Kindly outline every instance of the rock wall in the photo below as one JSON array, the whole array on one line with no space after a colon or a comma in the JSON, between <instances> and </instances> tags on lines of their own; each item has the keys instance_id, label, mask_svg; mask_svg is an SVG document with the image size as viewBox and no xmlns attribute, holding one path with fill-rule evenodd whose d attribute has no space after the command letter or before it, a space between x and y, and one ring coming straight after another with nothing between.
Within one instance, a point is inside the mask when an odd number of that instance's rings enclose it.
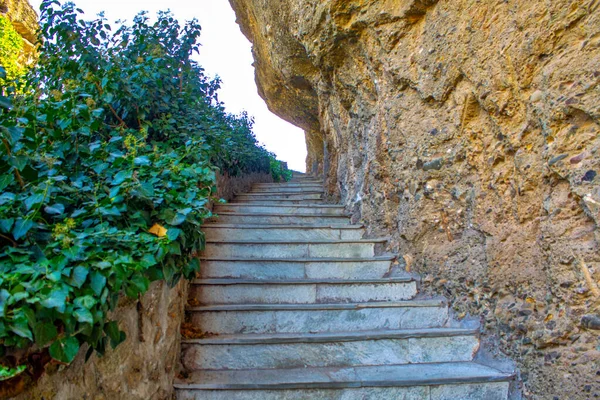
<instances>
[{"instance_id":1,"label":"rock wall","mask_svg":"<svg viewBox=\"0 0 600 400\"><path fill-rule=\"evenodd\" d=\"M536 399L572 398L583 399L600 397L600 346L599 329L600 283L599 223L600 207L600 0L489 0L230 0L244 34L253 42L258 88L272 111L307 131L308 171L324 173L329 194L344 201L356 219L367 222L371 235L391 234L390 249L404 255L399 262L423 276L425 289L451 298L458 319L468 314L481 316L488 342L520 363L525 397Z\"/></svg>"},{"instance_id":2,"label":"rock wall","mask_svg":"<svg viewBox=\"0 0 600 400\"><path fill-rule=\"evenodd\" d=\"M38 15L27 0L0 0L0 13L7 16L10 20L18 33L22 36L24 44L23 48L24 52L23 62L29 64L35 60L35 45L37 41L38 19Z\"/></svg>"},{"instance_id":3,"label":"rock wall","mask_svg":"<svg viewBox=\"0 0 600 400\"><path fill-rule=\"evenodd\" d=\"M178 370L180 350L180 326L184 313L184 308L187 298L187 282L182 280L178 285L171 289L163 282L154 282L140 302L123 297L114 317L119 323L120 328L127 333L127 339L114 350L109 349L102 358L94 354L86 364L85 359L86 349L82 349L72 364L68 366L61 366L51 363L46 368L46 372L35 385L13 399L18 400L104 400L117 399L140 400L164 400L172 398L173 388L173 381Z\"/></svg>"}]
</instances>

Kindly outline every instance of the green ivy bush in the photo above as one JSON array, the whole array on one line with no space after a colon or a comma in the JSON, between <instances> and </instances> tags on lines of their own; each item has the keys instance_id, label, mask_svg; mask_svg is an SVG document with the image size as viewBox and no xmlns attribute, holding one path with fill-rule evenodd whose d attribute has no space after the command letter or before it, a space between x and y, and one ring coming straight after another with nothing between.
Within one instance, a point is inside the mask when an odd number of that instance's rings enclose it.
<instances>
[{"instance_id":1,"label":"green ivy bush","mask_svg":"<svg viewBox=\"0 0 600 400\"><path fill-rule=\"evenodd\" d=\"M108 316L122 293L134 299L146 292L151 281L164 280L173 286L181 277L192 278L200 267L196 254L204 245L200 226L211 214L208 205L216 194L215 172L220 169L232 175L251 172L270 173L274 156L258 145L252 131L251 117L227 115L217 96L219 81L206 78L201 67L190 58L198 49L200 27L195 20L182 26L168 13L159 13L154 23L143 12L136 17L131 26L124 25L113 31L103 18L85 22L73 4L47 0L41 5L41 45L39 63L27 76L24 88L18 95L5 84L0 97L0 311L0 356L17 347L49 352L52 358L66 364L72 361L83 343L89 344L88 357L95 351L103 355L108 345L116 347L126 336Z\"/></svg>"},{"instance_id":2,"label":"green ivy bush","mask_svg":"<svg viewBox=\"0 0 600 400\"><path fill-rule=\"evenodd\" d=\"M272 157L270 161L270 169L272 178L276 182L282 182L291 180L292 176L292 171L287 168L287 163L280 161L273 157Z\"/></svg>"},{"instance_id":3,"label":"green ivy bush","mask_svg":"<svg viewBox=\"0 0 600 400\"><path fill-rule=\"evenodd\" d=\"M0 78L0 83L4 83L7 81L5 80L12 81L22 76L25 72L25 67L19 64L19 60L23 51L23 40L13 26L10 20L5 15L0 15L0 63L4 68L6 78Z\"/></svg>"}]
</instances>

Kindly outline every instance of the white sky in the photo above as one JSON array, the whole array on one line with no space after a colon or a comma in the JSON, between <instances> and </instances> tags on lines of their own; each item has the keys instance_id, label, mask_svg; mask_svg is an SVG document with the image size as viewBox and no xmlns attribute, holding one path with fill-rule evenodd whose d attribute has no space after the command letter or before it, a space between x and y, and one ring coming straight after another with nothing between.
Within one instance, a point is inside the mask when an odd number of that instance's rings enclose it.
<instances>
[{"instance_id":1,"label":"white sky","mask_svg":"<svg viewBox=\"0 0 600 400\"><path fill-rule=\"evenodd\" d=\"M130 21L140 10L149 11L151 15L155 15L156 11L170 9L180 22L196 18L200 21L202 28L201 42L202 46L198 60L209 76L219 75L222 80L222 88L219 94L220 100L224 102L228 112L235 113L245 110L256 119L254 130L259 141L269 150L275 153L280 160L287 161L289 168L305 172L306 145L303 131L271 113L258 93L254 79L253 61L250 42L244 37L235 21L235 15L227 0L171 0L167 2L155 0L72 0L77 6L85 11L87 19L92 19L103 10L110 23L120 19ZM33 7L38 10L42 0L29 0Z\"/></svg>"}]
</instances>

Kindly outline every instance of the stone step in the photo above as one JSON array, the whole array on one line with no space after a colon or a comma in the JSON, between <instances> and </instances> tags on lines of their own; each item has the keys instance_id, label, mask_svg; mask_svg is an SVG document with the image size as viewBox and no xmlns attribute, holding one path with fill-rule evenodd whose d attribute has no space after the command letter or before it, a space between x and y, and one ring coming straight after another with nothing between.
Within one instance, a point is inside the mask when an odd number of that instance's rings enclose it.
<instances>
[{"instance_id":1,"label":"stone step","mask_svg":"<svg viewBox=\"0 0 600 400\"><path fill-rule=\"evenodd\" d=\"M189 296L195 303L208 305L215 304L307 304L330 303L354 303L409 300L415 297L417 292L417 282L410 278L387 278L385 279L357 280L337 280L333 279L323 280L256 280L222 279L194 280L190 288Z\"/></svg>"},{"instance_id":2,"label":"stone step","mask_svg":"<svg viewBox=\"0 0 600 400\"><path fill-rule=\"evenodd\" d=\"M332 215L324 216L301 214L290 215L288 214L270 214L266 213L262 214L254 213L238 213L220 212L218 216L210 219L209 222L225 224L262 224L303 225L326 224L350 224L350 218L342 215Z\"/></svg>"},{"instance_id":3,"label":"stone step","mask_svg":"<svg viewBox=\"0 0 600 400\"><path fill-rule=\"evenodd\" d=\"M472 361L475 353L479 347L478 330L458 329L438 329L400 330L311 334L232 335L201 339L188 339L182 341L182 364L187 371L206 370L232 370L290 368L334 367L347 367L377 365L391 365Z\"/></svg>"},{"instance_id":4,"label":"stone step","mask_svg":"<svg viewBox=\"0 0 600 400\"><path fill-rule=\"evenodd\" d=\"M364 234L364 229L362 225L304 225L300 226L296 225L246 225L224 224L206 224L201 227L207 240L213 241L234 240L271 240L283 238L290 240L334 240L361 239Z\"/></svg>"},{"instance_id":5,"label":"stone step","mask_svg":"<svg viewBox=\"0 0 600 400\"><path fill-rule=\"evenodd\" d=\"M383 257L355 258L304 258L283 260L279 259L250 259L246 258L226 259L201 259L200 277L205 278L270 279L373 279L382 278L389 274L394 256L381 256Z\"/></svg>"},{"instance_id":6,"label":"stone step","mask_svg":"<svg viewBox=\"0 0 600 400\"><path fill-rule=\"evenodd\" d=\"M450 363L410 364L383 366L367 366L340 368L310 368L220 371L198 371L193 373L185 380L180 380L175 383L176 395L177 400L304 400L308 399L323 400L398 400L402 399L437 400L507 400L510 382L514 376L474 362L454 362Z\"/></svg>"},{"instance_id":7,"label":"stone step","mask_svg":"<svg viewBox=\"0 0 600 400\"><path fill-rule=\"evenodd\" d=\"M307 192L305 193L287 193L271 194L249 193L244 193L236 195L236 201L257 200L271 201L280 200L320 200L322 197L322 192Z\"/></svg>"},{"instance_id":8,"label":"stone step","mask_svg":"<svg viewBox=\"0 0 600 400\"><path fill-rule=\"evenodd\" d=\"M286 214L293 215L297 214L308 215L346 215L344 206L326 205L276 205L254 204L230 203L228 204L216 204L214 209L217 214L222 212L245 213L249 214L258 213L263 213Z\"/></svg>"},{"instance_id":9,"label":"stone step","mask_svg":"<svg viewBox=\"0 0 600 400\"><path fill-rule=\"evenodd\" d=\"M272 240L266 241L232 241L208 242L202 256L207 258L224 257L238 258L236 257L261 258L296 258L309 257L313 258L326 257L353 258L363 258L375 256L375 245L384 243L388 239L353 239L351 240L327 240L293 241L289 240L276 241Z\"/></svg>"},{"instance_id":10,"label":"stone step","mask_svg":"<svg viewBox=\"0 0 600 400\"><path fill-rule=\"evenodd\" d=\"M432 300L414 300L398 302L359 303L341 304L283 304L253 305L243 304L188 307L188 319L195 326L215 335L247 333L307 333L357 331L438 328L444 326L448 318L447 304L443 298Z\"/></svg>"},{"instance_id":11,"label":"stone step","mask_svg":"<svg viewBox=\"0 0 600 400\"><path fill-rule=\"evenodd\" d=\"M323 187L318 185L311 185L313 186L299 187L278 187L258 188L254 188L248 193L255 194L280 194L303 193L323 193L324 191Z\"/></svg>"},{"instance_id":12,"label":"stone step","mask_svg":"<svg viewBox=\"0 0 600 400\"><path fill-rule=\"evenodd\" d=\"M322 181L307 181L309 182L303 181L305 182L295 182L273 183L255 183L251 186L254 188L271 188L276 187L274 188L285 187L295 187L318 186L322 187L323 183Z\"/></svg>"},{"instance_id":13,"label":"stone step","mask_svg":"<svg viewBox=\"0 0 600 400\"><path fill-rule=\"evenodd\" d=\"M236 198L233 203L246 204L252 204L261 205L259 204L268 205L325 205L324 201L320 199L300 199L296 200L292 199L275 200L253 199L242 199Z\"/></svg>"}]
</instances>

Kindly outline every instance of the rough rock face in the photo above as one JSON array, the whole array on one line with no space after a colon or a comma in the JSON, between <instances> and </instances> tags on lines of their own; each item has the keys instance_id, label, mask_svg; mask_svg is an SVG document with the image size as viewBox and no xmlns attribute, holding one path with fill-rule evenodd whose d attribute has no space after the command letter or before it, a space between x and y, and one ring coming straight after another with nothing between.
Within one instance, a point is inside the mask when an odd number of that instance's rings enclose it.
<instances>
[{"instance_id":1,"label":"rough rock face","mask_svg":"<svg viewBox=\"0 0 600 400\"><path fill-rule=\"evenodd\" d=\"M467 314L481 316L490 342L520 363L525 396L537 399L568 398L588 399L600 396L600 344L595 317L600 313L600 255L598 226L600 215L600 1L566 0L543 1L413 0L230 0L244 34L253 42L258 89L273 112L306 130L309 171L324 173L330 195L341 198L359 220L367 221L373 234L391 233L393 250L403 253L406 267L423 275L426 290L443 294L452 300L458 319Z\"/></svg>"},{"instance_id":2,"label":"rough rock face","mask_svg":"<svg viewBox=\"0 0 600 400\"><path fill-rule=\"evenodd\" d=\"M13 399L16 400L33 400L56 399L64 400L99 399L163 400L171 398L174 378L177 371L180 351L180 336L179 331L187 295L187 282L182 280L176 287L171 289L163 282L155 282L139 302L123 297L114 317L119 323L120 328L127 333L127 340L114 350L109 349L103 358L94 354L86 364L85 359L85 349L83 349L71 365L58 367L52 364L46 367L47 371L36 384Z\"/></svg>"},{"instance_id":3,"label":"rough rock face","mask_svg":"<svg viewBox=\"0 0 600 400\"><path fill-rule=\"evenodd\" d=\"M35 48L35 44L37 40L38 18L37 14L27 0L0 0L0 13L6 15L11 21L16 30L23 38L24 44L25 62L29 63L34 58Z\"/></svg>"}]
</instances>

